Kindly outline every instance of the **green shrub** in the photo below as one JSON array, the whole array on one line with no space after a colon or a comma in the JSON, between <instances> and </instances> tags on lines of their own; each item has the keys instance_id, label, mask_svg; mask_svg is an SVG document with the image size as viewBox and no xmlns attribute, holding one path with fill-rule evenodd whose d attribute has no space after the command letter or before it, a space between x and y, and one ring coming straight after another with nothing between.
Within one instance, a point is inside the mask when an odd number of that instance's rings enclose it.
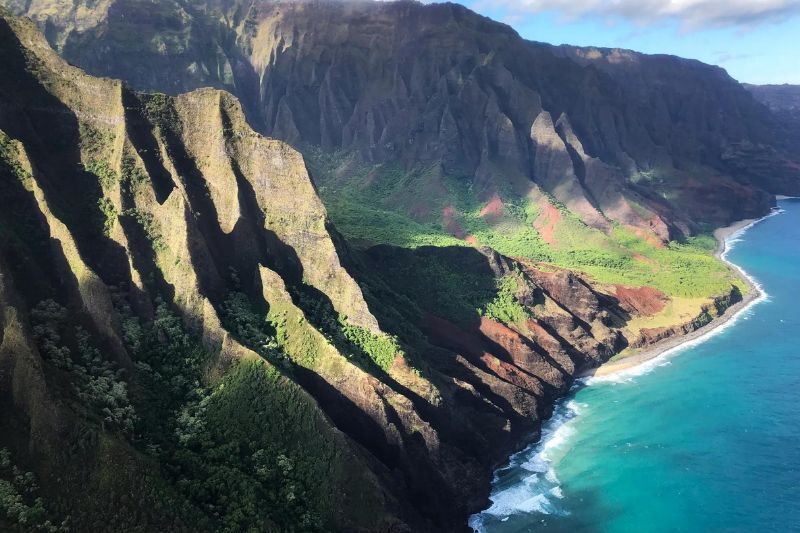
<instances>
[{"instance_id":1,"label":"green shrub","mask_svg":"<svg viewBox=\"0 0 800 533\"><path fill-rule=\"evenodd\" d=\"M137 363L141 388L135 399L143 415L136 426L143 448L156 456L174 486L212 521L215 531L317 531L322 529L323 516L328 516L330 452L328 442L315 427L313 408L297 387L282 378L275 368L252 362L234 364L219 384L205 384L205 371L215 355L186 332L181 321L162 300L157 303L155 321L141 322L120 298L116 305L123 316L124 341ZM234 335L263 348L273 357L277 349L243 294L233 292L224 305L225 324L236 329Z\"/></svg>"},{"instance_id":2,"label":"green shrub","mask_svg":"<svg viewBox=\"0 0 800 533\"><path fill-rule=\"evenodd\" d=\"M520 277L521 273L511 273L497 280L497 293L494 299L486 305L481 311L482 315L510 326L525 323L531 316L529 312L516 298L516 294L519 289Z\"/></svg>"},{"instance_id":3,"label":"green shrub","mask_svg":"<svg viewBox=\"0 0 800 533\"><path fill-rule=\"evenodd\" d=\"M110 235L113 229L118 213L114 204L111 200L105 197L103 197L98 200L98 207L102 216L103 232L106 236Z\"/></svg>"},{"instance_id":4,"label":"green shrub","mask_svg":"<svg viewBox=\"0 0 800 533\"><path fill-rule=\"evenodd\" d=\"M103 357L102 353L93 345L90 334L81 327L69 324L67 310L51 299L38 303L31 313L34 338L42 354L57 367L69 372L72 378L72 384L75 395L90 412L99 416L103 426L112 429L119 429L128 433L132 432L136 419L135 411L128 397L127 383L122 379L122 371L117 368L115 363ZM69 348L65 339L74 340L75 350Z\"/></svg>"},{"instance_id":5,"label":"green shrub","mask_svg":"<svg viewBox=\"0 0 800 533\"><path fill-rule=\"evenodd\" d=\"M92 159L84 165L86 171L98 177L103 188L108 188L120 180L119 175L110 166L106 161L102 160Z\"/></svg>"},{"instance_id":6,"label":"green shrub","mask_svg":"<svg viewBox=\"0 0 800 533\"><path fill-rule=\"evenodd\" d=\"M67 532L67 518L59 526L52 523L42 498L37 496L38 486L32 473L23 471L12 463L10 452L3 447L0 451L0 517L20 528L21 531L39 531L49 533Z\"/></svg>"},{"instance_id":7,"label":"green shrub","mask_svg":"<svg viewBox=\"0 0 800 533\"><path fill-rule=\"evenodd\" d=\"M385 334L376 334L365 328L353 325L347 322L346 317L340 316L339 323L342 332L347 339L356 346L383 370L388 372L392 365L397 355L402 353L396 338Z\"/></svg>"},{"instance_id":8,"label":"green shrub","mask_svg":"<svg viewBox=\"0 0 800 533\"><path fill-rule=\"evenodd\" d=\"M124 210L123 215L131 218L137 222L142 229L146 238L150 243L154 252L164 252L167 248L166 242L162 235L160 223L149 213L137 208Z\"/></svg>"},{"instance_id":9,"label":"green shrub","mask_svg":"<svg viewBox=\"0 0 800 533\"><path fill-rule=\"evenodd\" d=\"M222 308L222 317L225 328L235 336L243 344L271 362L288 368L288 361L283 351L279 349L274 326L268 321L266 316L260 314L255 311L248 297L244 293L233 291L227 297Z\"/></svg>"},{"instance_id":10,"label":"green shrub","mask_svg":"<svg viewBox=\"0 0 800 533\"><path fill-rule=\"evenodd\" d=\"M122 172L120 180L123 184L128 184L133 186L137 186L148 181L148 176L141 168L136 165L133 159L129 156L124 156L122 162Z\"/></svg>"}]
</instances>

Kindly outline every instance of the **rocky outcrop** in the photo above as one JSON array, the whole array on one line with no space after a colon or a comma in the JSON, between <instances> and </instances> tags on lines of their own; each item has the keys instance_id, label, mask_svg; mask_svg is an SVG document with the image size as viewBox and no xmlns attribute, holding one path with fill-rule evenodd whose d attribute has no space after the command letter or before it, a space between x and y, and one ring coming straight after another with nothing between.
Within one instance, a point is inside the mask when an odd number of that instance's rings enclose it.
<instances>
[{"instance_id":1,"label":"rocky outcrop","mask_svg":"<svg viewBox=\"0 0 800 533\"><path fill-rule=\"evenodd\" d=\"M650 346L666 339L678 337L692 333L707 325L724 314L731 308L743 302L743 296L739 288L734 286L727 294L717 296L708 304L702 306L699 314L685 323L666 326L641 329L636 337L631 339L630 347L636 349Z\"/></svg>"}]
</instances>

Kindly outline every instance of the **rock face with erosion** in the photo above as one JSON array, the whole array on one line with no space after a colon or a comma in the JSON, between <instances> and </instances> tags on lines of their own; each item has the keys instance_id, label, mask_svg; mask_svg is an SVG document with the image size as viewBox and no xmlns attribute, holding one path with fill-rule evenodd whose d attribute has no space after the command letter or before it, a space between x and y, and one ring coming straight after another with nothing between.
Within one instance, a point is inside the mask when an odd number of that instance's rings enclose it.
<instances>
[{"instance_id":1,"label":"rock face with erosion","mask_svg":"<svg viewBox=\"0 0 800 533\"><path fill-rule=\"evenodd\" d=\"M92 4L44 0L23 3L7 0L9 8L33 18L64 57L91 73L125 79L137 88L174 94L204 86L223 88L237 95L255 129L308 152L353 153L366 164L413 169L436 167L440 175L469 180L477 196L487 201L498 192L523 196L539 190L565 205L590 226L606 230L613 221L663 241L697 231L699 222L719 225L768 213L772 194L799 194L800 137L781 134L781 120L720 68L671 56L650 56L626 50L551 46L524 40L510 28L454 4L423 5L415 2L259 1L109 0ZM416 185L424 197L406 208L413 216L436 207L436 187L428 182Z\"/></svg>"},{"instance_id":2,"label":"rock face with erosion","mask_svg":"<svg viewBox=\"0 0 800 533\"><path fill-rule=\"evenodd\" d=\"M526 60L564 66L566 79L611 79L522 40L509 30L452 5L430 8L402 3L385 8L319 4L331 13L330 35L302 29L309 4L263 4L260 11L224 11L243 40L228 40L205 16L223 8L212 3L148 3L131 22L158 29L161 42L117 30L135 2L105 1L91 3L28 2L30 12L54 14L46 35L66 53L104 27L137 42L155 42L166 65L174 68L176 46L187 63L174 71L181 90L208 82L234 90L246 103L215 87L173 96L140 93L116 79L92 77L60 58L34 24L0 9L0 450L0 477L21 494L34 523L68 524L72 530L269 531L461 531L468 515L486 505L492 470L523 442L537 435L540 422L581 371L597 366L635 341L625 324L659 306L659 295L599 286L573 272L510 259L485 248L453 247L406 249L382 246L356 251L332 228L300 153L284 142L256 133L244 119L252 118L268 133L291 141L296 131L326 146L357 148L365 158L464 160L477 180L487 177L500 146L522 173L534 160L544 181L590 223L605 224L608 212L636 225L626 205L628 186L598 188L602 180L622 180L619 167L600 156L605 141L578 138L591 119L567 114L541 82L541 98L513 80L514 50L530 48ZM389 37L416 22L436 44L454 38L440 29L456 24L475 41L452 43L429 62L394 64L376 80L368 50L388 55ZM418 95L451 95L459 98L431 101L432 111L397 123L396 137L387 120L409 106L427 108ZM371 47L344 45L356 35L341 23L345 14L362 24L365 36L386 34ZM156 61L137 70L137 85L166 79ZM488 122L470 125L458 105L485 106ZM389 80L396 84L396 104L376 99L386 88L364 89ZM25 530L25 523L11 515L0 518L0 530ZM259 84L253 66L282 65ZM96 66L105 63L112 48L94 48ZM733 191L757 200L760 194L742 183ZM226 47L195 47L212 34ZM279 91L287 72L293 72L292 91ZM468 43L475 62L457 52ZM301 115L305 111L324 115L322 122ZM355 129L355 116L373 126ZM439 128L423 126L433 116Z\"/></svg>"}]
</instances>

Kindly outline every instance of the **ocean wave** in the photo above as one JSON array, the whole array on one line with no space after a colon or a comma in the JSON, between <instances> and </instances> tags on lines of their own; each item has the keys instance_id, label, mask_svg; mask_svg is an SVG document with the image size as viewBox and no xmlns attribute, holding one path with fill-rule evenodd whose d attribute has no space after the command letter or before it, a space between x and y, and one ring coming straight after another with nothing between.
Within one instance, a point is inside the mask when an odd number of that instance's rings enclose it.
<instances>
[{"instance_id":1,"label":"ocean wave","mask_svg":"<svg viewBox=\"0 0 800 533\"><path fill-rule=\"evenodd\" d=\"M502 476L520 469L528 473L511 485L490 495L491 507L470 517L467 525L478 533L484 533L486 520L492 518L503 521L516 514L529 513L569 515L569 510L559 507L558 503L564 496L554 466L569 449L569 443L577 432L570 423L589 406L568 397L556 404L552 417L543 424L540 440L510 457L507 465L495 472L493 486L502 484ZM743 227L728 237L725 242L725 249L720 258L742 275L759 291L759 295L725 323L703 335L665 351L657 357L631 368L603 376L578 379L570 392L571 397L577 389L600 383L617 382L631 382L637 377L671 364L670 358L688 349L708 341L732 326L739 320L748 320L754 306L770 298L759 282L742 268L727 259L728 254L742 238L746 231L766 219L785 212L776 207L770 214Z\"/></svg>"},{"instance_id":2,"label":"ocean wave","mask_svg":"<svg viewBox=\"0 0 800 533\"><path fill-rule=\"evenodd\" d=\"M483 532L485 521L490 518L503 521L516 514L569 515L568 511L559 506L559 500L563 499L563 492L554 467L557 462L569 450L569 445L576 433L570 422L585 411L588 406L571 399L558 402L551 418L542 425L542 439L510 457L508 465L495 472L494 486L503 485L504 472L523 471L521 479L514 480L510 486L501 488L490 496L491 506L483 511L470 517L468 524L474 531ZM572 393L582 385L576 384Z\"/></svg>"}]
</instances>

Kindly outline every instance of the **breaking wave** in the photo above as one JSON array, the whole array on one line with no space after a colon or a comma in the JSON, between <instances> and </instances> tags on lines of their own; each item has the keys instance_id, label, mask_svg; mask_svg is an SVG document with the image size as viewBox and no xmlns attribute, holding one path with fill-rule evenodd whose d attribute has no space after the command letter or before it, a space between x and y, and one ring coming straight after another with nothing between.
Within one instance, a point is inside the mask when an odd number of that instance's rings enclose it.
<instances>
[{"instance_id":1,"label":"breaking wave","mask_svg":"<svg viewBox=\"0 0 800 533\"><path fill-rule=\"evenodd\" d=\"M727 255L742 239L742 235L756 224L772 216L782 213L782 209L774 209L770 214L738 230L726 239L724 252L719 256L757 288L759 295L724 324L695 339L690 340L664 352L657 357L631 368L603 376L583 378L576 381L567 398L557 403L552 417L543 424L540 440L510 457L507 465L497 470L492 483L491 506L485 510L470 517L468 524L474 531L481 533L485 532L484 523L489 518L504 521L516 514L568 515L569 511L559 506L563 493L554 467L568 451L575 435L574 419L588 409L589 405L579 403L570 398L580 388L603 382L623 383L672 363L668 360L680 352L703 343L729 328L741 319L748 320L752 306L769 299L761 284L740 267L727 259Z\"/></svg>"}]
</instances>

